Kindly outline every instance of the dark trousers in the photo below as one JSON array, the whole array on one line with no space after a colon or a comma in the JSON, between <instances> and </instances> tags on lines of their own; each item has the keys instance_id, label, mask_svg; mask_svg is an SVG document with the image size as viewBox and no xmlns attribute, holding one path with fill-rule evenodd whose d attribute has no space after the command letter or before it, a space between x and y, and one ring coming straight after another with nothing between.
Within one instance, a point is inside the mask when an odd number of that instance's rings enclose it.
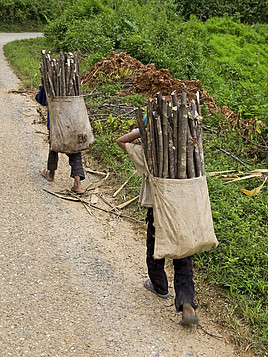
<instances>
[{"instance_id":1,"label":"dark trousers","mask_svg":"<svg viewBox=\"0 0 268 357\"><path fill-rule=\"evenodd\" d=\"M187 302L191 304L195 310L196 306L194 303L194 293L195 295L194 287L192 265L192 258L190 257L180 259L173 259L174 273L174 287L176 295L175 300L175 306L177 311L182 311L182 305ZM148 211L146 220L147 224L147 254L146 261L148 270L148 274L154 286L156 292L162 294L168 294L168 283L166 274L164 268L165 263L165 259L153 259L155 240L155 232L153 212L153 208L149 208Z\"/></svg>"},{"instance_id":2,"label":"dark trousers","mask_svg":"<svg viewBox=\"0 0 268 357\"><path fill-rule=\"evenodd\" d=\"M71 154L66 154L69 158L69 164L71 167L71 177L73 178L76 176L80 176L80 179L83 180L85 179L85 176L83 168L82 161L81 152L77 153ZM50 171L56 171L58 166L58 153L54 151L50 151L49 153L47 165L47 169Z\"/></svg>"}]
</instances>

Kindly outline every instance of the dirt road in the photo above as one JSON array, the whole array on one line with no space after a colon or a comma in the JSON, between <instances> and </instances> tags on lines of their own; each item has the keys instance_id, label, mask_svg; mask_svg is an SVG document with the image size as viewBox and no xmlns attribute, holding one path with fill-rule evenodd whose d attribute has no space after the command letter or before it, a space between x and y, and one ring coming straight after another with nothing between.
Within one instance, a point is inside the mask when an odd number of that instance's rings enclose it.
<instances>
[{"instance_id":1,"label":"dirt road","mask_svg":"<svg viewBox=\"0 0 268 357\"><path fill-rule=\"evenodd\" d=\"M173 357L178 356L231 357L236 356L232 346L227 343L224 333L199 310L203 326L213 333L223 335L221 339L213 338L198 328L185 329L179 325L180 316L176 314L173 302L172 277L169 277L172 297L164 301L143 288L143 281L146 276L144 240L138 239L128 220L117 220L105 213L95 212L92 216L78 203L61 200L45 192L42 188L71 187L72 181L69 177L69 168L65 155L60 156L60 165L55 183L50 184L41 177L39 171L45 165L48 149L43 136L35 130L45 131L45 126L31 124L37 117L37 105L30 97L9 91L19 89L20 83L9 67L2 53L2 44L16 38L28 37L28 34L0 34L0 95L1 109L0 113L1 193L0 287L1 291L0 314L0 356L22 357L27 356L39 357L76 356L87 357L122 356L141 357L150 356Z\"/></svg>"}]
</instances>

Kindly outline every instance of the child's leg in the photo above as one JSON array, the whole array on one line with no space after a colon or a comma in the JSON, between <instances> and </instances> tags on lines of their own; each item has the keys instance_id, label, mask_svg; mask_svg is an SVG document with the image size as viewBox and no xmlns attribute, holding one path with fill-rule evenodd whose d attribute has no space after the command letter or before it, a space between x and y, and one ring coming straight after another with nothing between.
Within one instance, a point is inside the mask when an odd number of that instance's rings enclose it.
<instances>
[{"instance_id":1,"label":"child's leg","mask_svg":"<svg viewBox=\"0 0 268 357\"><path fill-rule=\"evenodd\" d=\"M192 258L190 257L180 259L174 259L173 262L175 272L174 277L174 287L176 295L175 301L176 311L183 311L183 304L187 303L191 305L193 309L196 309L196 305L194 303L194 293L195 295L193 278L192 263Z\"/></svg>"},{"instance_id":2,"label":"child's leg","mask_svg":"<svg viewBox=\"0 0 268 357\"><path fill-rule=\"evenodd\" d=\"M81 153L76 153L74 154L67 154L69 158L69 163L71 167L71 177L75 179L74 180L73 190L78 193L83 193L83 190L81 186L81 180L84 180L85 178L82 162L82 160Z\"/></svg>"},{"instance_id":3,"label":"child's leg","mask_svg":"<svg viewBox=\"0 0 268 357\"><path fill-rule=\"evenodd\" d=\"M147 254L146 261L148 270L148 274L150 278L156 292L163 295L168 293L168 283L165 271L164 272L165 259L161 259L157 260L153 258L154 251L155 237L154 238L155 233L155 229L154 224L153 209L149 207L146 220L147 224Z\"/></svg>"},{"instance_id":4,"label":"child's leg","mask_svg":"<svg viewBox=\"0 0 268 357\"><path fill-rule=\"evenodd\" d=\"M57 170L58 162L58 153L54 151L50 151L48 157L47 165L47 169L43 169L41 172L44 177L49 181L54 181L55 171Z\"/></svg>"},{"instance_id":5,"label":"child's leg","mask_svg":"<svg viewBox=\"0 0 268 357\"><path fill-rule=\"evenodd\" d=\"M58 164L58 153L54 151L50 151L48 157L47 166L47 170L50 172L55 172L57 170Z\"/></svg>"},{"instance_id":6,"label":"child's leg","mask_svg":"<svg viewBox=\"0 0 268 357\"><path fill-rule=\"evenodd\" d=\"M80 180L84 180L85 178L82 162L81 152L73 154L67 154L69 158L69 164L71 167L71 177L74 178L77 176L81 177L80 178Z\"/></svg>"}]
</instances>

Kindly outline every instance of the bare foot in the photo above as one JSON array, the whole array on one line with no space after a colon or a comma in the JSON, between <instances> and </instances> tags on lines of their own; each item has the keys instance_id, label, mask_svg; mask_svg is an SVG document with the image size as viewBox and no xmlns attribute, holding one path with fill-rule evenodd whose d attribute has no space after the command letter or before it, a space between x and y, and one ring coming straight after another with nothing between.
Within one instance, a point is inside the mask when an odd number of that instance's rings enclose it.
<instances>
[{"instance_id":1,"label":"bare foot","mask_svg":"<svg viewBox=\"0 0 268 357\"><path fill-rule=\"evenodd\" d=\"M84 192L82 188L77 188L73 186L71 189L71 191L77 194L83 194Z\"/></svg>"},{"instance_id":2,"label":"bare foot","mask_svg":"<svg viewBox=\"0 0 268 357\"><path fill-rule=\"evenodd\" d=\"M83 194L84 192L84 190L83 190L81 185L80 176L75 176L74 179L74 184L71 190L75 193L79 194Z\"/></svg>"},{"instance_id":3,"label":"bare foot","mask_svg":"<svg viewBox=\"0 0 268 357\"><path fill-rule=\"evenodd\" d=\"M41 170L42 177L43 176L47 181L52 182L54 181L54 172L52 172L46 169L45 169Z\"/></svg>"}]
</instances>

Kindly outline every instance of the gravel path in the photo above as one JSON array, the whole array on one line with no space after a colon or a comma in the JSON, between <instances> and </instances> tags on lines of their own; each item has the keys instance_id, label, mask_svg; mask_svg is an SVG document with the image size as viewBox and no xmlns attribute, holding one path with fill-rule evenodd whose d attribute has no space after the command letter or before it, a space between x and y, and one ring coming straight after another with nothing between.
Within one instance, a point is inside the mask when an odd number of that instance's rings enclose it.
<instances>
[{"instance_id":1,"label":"gravel path","mask_svg":"<svg viewBox=\"0 0 268 357\"><path fill-rule=\"evenodd\" d=\"M9 67L2 53L2 44L13 39L34 36L33 34L0 34L0 76L1 128L0 137L1 181L1 205L0 278L1 299L0 306L0 356L31 356L36 357L79 356L86 357L121 356L142 357L149 356L174 357L179 356L233 357L237 355L220 330L199 311L203 326L214 334L222 334L222 339L213 338L198 328L185 329L178 324L180 316L176 314L172 297L164 301L143 288L142 283L146 275L144 242L137 238L137 234L126 220L118 220L116 226L111 226L111 218L108 214L96 212L91 217L80 204L62 200L45 192L43 188L71 186L68 163L64 154L60 158L60 166L55 183L50 184L41 177L39 171L45 165L48 149L42 135L35 130L46 131L44 126L31 124L37 117L37 104L29 97L7 91L19 89L20 83ZM169 277L171 287L173 277Z\"/></svg>"}]
</instances>

